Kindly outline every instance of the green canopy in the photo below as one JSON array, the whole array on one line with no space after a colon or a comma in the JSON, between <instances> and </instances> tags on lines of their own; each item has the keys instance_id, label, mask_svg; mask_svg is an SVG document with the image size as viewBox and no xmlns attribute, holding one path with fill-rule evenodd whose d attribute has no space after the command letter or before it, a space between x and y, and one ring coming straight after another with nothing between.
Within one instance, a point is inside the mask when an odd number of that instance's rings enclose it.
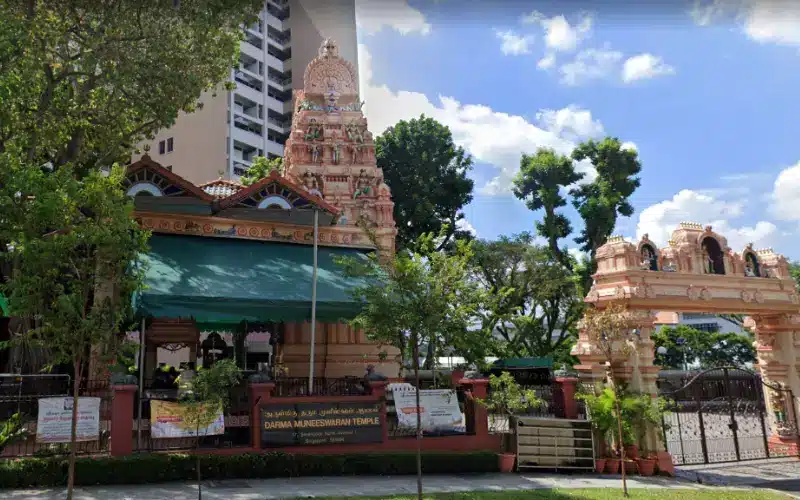
<instances>
[{"instance_id":1,"label":"green canopy","mask_svg":"<svg viewBox=\"0 0 800 500\"><path fill-rule=\"evenodd\" d=\"M10 312L7 298L1 293L0 294L0 316L6 317L10 316Z\"/></svg>"},{"instance_id":2,"label":"green canopy","mask_svg":"<svg viewBox=\"0 0 800 500\"><path fill-rule=\"evenodd\" d=\"M145 266L145 287L134 300L137 313L143 317L176 318L192 318L202 327L211 329L236 325L242 322L302 321L310 320L313 264L313 246L231 239L157 234L149 238L150 252L142 257ZM341 257L367 258L362 250L318 247L317 320L331 322L355 317L362 307L349 293L363 282L359 279L346 277L335 259Z\"/></svg>"},{"instance_id":3,"label":"green canopy","mask_svg":"<svg viewBox=\"0 0 800 500\"><path fill-rule=\"evenodd\" d=\"M529 358L509 358L497 360L493 363L493 368L504 369L520 369L543 368L553 368L553 357L531 357Z\"/></svg>"}]
</instances>

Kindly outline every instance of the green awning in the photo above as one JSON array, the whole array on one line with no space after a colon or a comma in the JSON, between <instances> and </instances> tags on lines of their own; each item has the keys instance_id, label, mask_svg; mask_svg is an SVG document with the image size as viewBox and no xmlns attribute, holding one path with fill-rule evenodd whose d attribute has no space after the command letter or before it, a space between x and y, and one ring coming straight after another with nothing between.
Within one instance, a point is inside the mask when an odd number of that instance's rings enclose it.
<instances>
[{"instance_id":1,"label":"green awning","mask_svg":"<svg viewBox=\"0 0 800 500\"><path fill-rule=\"evenodd\" d=\"M0 294L0 316L6 317L10 316L10 312L7 298L1 293Z\"/></svg>"},{"instance_id":2,"label":"green awning","mask_svg":"<svg viewBox=\"0 0 800 500\"><path fill-rule=\"evenodd\" d=\"M150 253L141 257L146 266L145 289L138 294L135 305L139 316L162 318L193 318L201 327L214 328L237 325L241 322L303 321L310 320L313 264L313 246L204 237L156 234L149 239ZM359 279L346 277L335 259L346 256L366 258L362 250L318 247L317 321L333 322L355 317L362 306L351 297L351 290L363 283Z\"/></svg>"},{"instance_id":3,"label":"green awning","mask_svg":"<svg viewBox=\"0 0 800 500\"><path fill-rule=\"evenodd\" d=\"M520 369L543 368L553 368L553 357L531 357L529 358L509 358L497 360L493 363L493 368L504 369Z\"/></svg>"}]
</instances>

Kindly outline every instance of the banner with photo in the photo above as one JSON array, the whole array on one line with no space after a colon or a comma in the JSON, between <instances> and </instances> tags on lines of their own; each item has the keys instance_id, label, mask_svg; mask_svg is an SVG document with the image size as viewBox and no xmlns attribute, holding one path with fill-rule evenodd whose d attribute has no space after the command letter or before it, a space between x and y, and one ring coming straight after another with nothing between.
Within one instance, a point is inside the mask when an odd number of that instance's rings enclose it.
<instances>
[{"instance_id":1,"label":"banner with photo","mask_svg":"<svg viewBox=\"0 0 800 500\"><path fill-rule=\"evenodd\" d=\"M420 390L420 408L418 409L416 403L416 390L403 389L392 391L399 427L417 427L417 411L421 413L422 430L426 431L463 430L463 415L460 409L456 392L454 390L442 389Z\"/></svg>"},{"instance_id":2,"label":"banner with photo","mask_svg":"<svg viewBox=\"0 0 800 500\"><path fill-rule=\"evenodd\" d=\"M190 418L186 418L187 407L179 403L166 401L152 400L150 404L151 420L150 424L151 438L176 438L200 436L219 435L224 433L224 416L222 410L217 410L216 418L208 425L197 428L196 423L192 423Z\"/></svg>"},{"instance_id":3,"label":"banner with photo","mask_svg":"<svg viewBox=\"0 0 800 500\"><path fill-rule=\"evenodd\" d=\"M39 398L38 403L38 412L36 436L36 441L40 443L71 443L71 432L73 408L73 397L55 397L53 398ZM101 398L97 397L80 397L78 401L77 426L77 441L93 441L99 439L100 427L99 411Z\"/></svg>"}]
</instances>

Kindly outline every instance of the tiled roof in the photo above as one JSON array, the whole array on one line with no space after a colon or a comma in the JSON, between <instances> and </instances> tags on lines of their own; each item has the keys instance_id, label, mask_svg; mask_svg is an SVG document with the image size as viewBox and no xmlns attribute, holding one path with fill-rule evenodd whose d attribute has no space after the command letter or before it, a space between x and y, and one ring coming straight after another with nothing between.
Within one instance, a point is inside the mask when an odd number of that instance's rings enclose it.
<instances>
[{"instance_id":1,"label":"tiled roof","mask_svg":"<svg viewBox=\"0 0 800 500\"><path fill-rule=\"evenodd\" d=\"M228 197L242 190L245 186L239 183L232 181L219 178L218 179L201 185L199 186L202 190L216 199L220 199Z\"/></svg>"}]
</instances>

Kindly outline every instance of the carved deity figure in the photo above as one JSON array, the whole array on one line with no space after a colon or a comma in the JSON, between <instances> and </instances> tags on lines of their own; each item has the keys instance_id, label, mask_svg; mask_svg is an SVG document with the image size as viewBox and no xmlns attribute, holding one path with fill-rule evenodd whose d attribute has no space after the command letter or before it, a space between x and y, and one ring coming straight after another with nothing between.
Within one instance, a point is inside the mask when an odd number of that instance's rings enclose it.
<instances>
[{"instance_id":1,"label":"carved deity figure","mask_svg":"<svg viewBox=\"0 0 800 500\"><path fill-rule=\"evenodd\" d=\"M340 143L337 142L332 145L332 161L335 165L340 163L341 155L341 147Z\"/></svg>"},{"instance_id":2,"label":"carved deity figure","mask_svg":"<svg viewBox=\"0 0 800 500\"><path fill-rule=\"evenodd\" d=\"M317 124L315 119L311 119L309 125L307 132L304 137L305 140L318 140L321 136L321 129L318 123Z\"/></svg>"},{"instance_id":3,"label":"carved deity figure","mask_svg":"<svg viewBox=\"0 0 800 500\"><path fill-rule=\"evenodd\" d=\"M306 99L302 99L298 104L297 110L300 111L313 109L313 105L312 102Z\"/></svg>"},{"instance_id":4,"label":"carved deity figure","mask_svg":"<svg viewBox=\"0 0 800 500\"><path fill-rule=\"evenodd\" d=\"M351 123L347 125L346 131L348 138L352 141L356 142L360 144L364 142L364 138L359 126L355 123Z\"/></svg>"},{"instance_id":5,"label":"carved deity figure","mask_svg":"<svg viewBox=\"0 0 800 500\"><path fill-rule=\"evenodd\" d=\"M303 175L303 184L306 190L311 194L317 196L321 198L323 197L322 193L320 189L320 183L317 176L313 175L310 171L306 171Z\"/></svg>"},{"instance_id":6,"label":"carved deity figure","mask_svg":"<svg viewBox=\"0 0 800 500\"><path fill-rule=\"evenodd\" d=\"M351 160L350 164L352 165L361 161L361 157L362 147L360 144L352 144L349 146L351 153Z\"/></svg>"},{"instance_id":7,"label":"carved deity figure","mask_svg":"<svg viewBox=\"0 0 800 500\"><path fill-rule=\"evenodd\" d=\"M702 247L703 269L705 274L714 274L714 261L710 254L706 245L703 245Z\"/></svg>"},{"instance_id":8,"label":"carved deity figure","mask_svg":"<svg viewBox=\"0 0 800 500\"><path fill-rule=\"evenodd\" d=\"M361 169L355 183L355 189L353 199L356 199L360 197L365 195L369 195L371 190L371 179L366 173L365 169Z\"/></svg>"},{"instance_id":9,"label":"carved deity figure","mask_svg":"<svg viewBox=\"0 0 800 500\"><path fill-rule=\"evenodd\" d=\"M339 109L337 105L339 97L339 93L333 88L332 89L329 85L329 89L326 93L327 111L330 112L335 111Z\"/></svg>"},{"instance_id":10,"label":"carved deity figure","mask_svg":"<svg viewBox=\"0 0 800 500\"><path fill-rule=\"evenodd\" d=\"M757 263L753 254L747 253L745 257L745 269L744 267L745 276L754 277L758 276L756 271L757 267Z\"/></svg>"},{"instance_id":11,"label":"carved deity figure","mask_svg":"<svg viewBox=\"0 0 800 500\"><path fill-rule=\"evenodd\" d=\"M653 262L654 256L648 246L643 246L641 252L642 256L642 260L639 266L644 270L650 270Z\"/></svg>"},{"instance_id":12,"label":"carved deity figure","mask_svg":"<svg viewBox=\"0 0 800 500\"><path fill-rule=\"evenodd\" d=\"M309 148L311 152L311 159L312 163L318 163L320 160L320 149L319 145L315 144L311 144Z\"/></svg>"},{"instance_id":13,"label":"carved deity figure","mask_svg":"<svg viewBox=\"0 0 800 500\"><path fill-rule=\"evenodd\" d=\"M676 263L671 260L665 260L663 265L662 267L663 271L668 272L675 272L677 271L677 267Z\"/></svg>"}]
</instances>

